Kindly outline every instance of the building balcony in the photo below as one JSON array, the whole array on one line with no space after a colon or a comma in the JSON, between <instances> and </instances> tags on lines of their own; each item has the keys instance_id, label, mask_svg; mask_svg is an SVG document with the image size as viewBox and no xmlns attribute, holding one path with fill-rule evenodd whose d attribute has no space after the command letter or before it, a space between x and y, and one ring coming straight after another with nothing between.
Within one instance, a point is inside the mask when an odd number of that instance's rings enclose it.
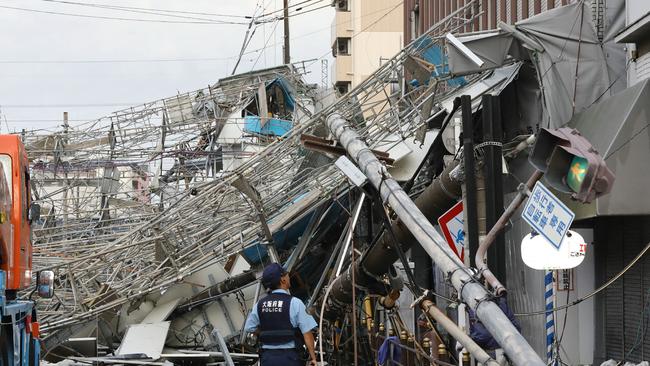
<instances>
[{"instance_id":1,"label":"building balcony","mask_svg":"<svg viewBox=\"0 0 650 366\"><path fill-rule=\"evenodd\" d=\"M336 11L335 16L332 27L332 39L343 37L350 37L354 33L353 26L353 22L352 12L348 11Z\"/></svg>"},{"instance_id":2,"label":"building balcony","mask_svg":"<svg viewBox=\"0 0 650 366\"><path fill-rule=\"evenodd\" d=\"M335 60L335 82L349 81L351 82L353 78L353 72L352 55L346 55L338 54Z\"/></svg>"}]
</instances>

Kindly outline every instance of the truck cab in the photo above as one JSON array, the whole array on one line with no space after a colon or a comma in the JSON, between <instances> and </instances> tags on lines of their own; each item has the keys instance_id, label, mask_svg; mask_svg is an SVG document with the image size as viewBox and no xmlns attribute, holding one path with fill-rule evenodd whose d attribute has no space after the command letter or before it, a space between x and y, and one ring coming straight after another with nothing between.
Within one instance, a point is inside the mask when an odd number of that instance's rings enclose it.
<instances>
[{"instance_id":1,"label":"truck cab","mask_svg":"<svg viewBox=\"0 0 650 366\"><path fill-rule=\"evenodd\" d=\"M0 366L16 366L39 365L40 346L38 338L39 334L39 326L37 321L34 302L29 299L18 299L18 291L28 288L31 284L32 272L32 251L30 225L30 203L31 197L27 156L23 143L17 135L0 135Z\"/></svg>"},{"instance_id":2,"label":"truck cab","mask_svg":"<svg viewBox=\"0 0 650 366\"><path fill-rule=\"evenodd\" d=\"M0 135L0 161L4 174L5 196L8 192L8 197L3 197L3 201L7 201L10 207L9 214L5 213L9 226L9 233L5 234L3 229L2 249L0 253L0 270L5 271L5 291L9 297L14 296L16 291L30 287L32 275L32 252L29 214L31 195L29 177L29 169L27 155L23 144L18 135Z\"/></svg>"}]
</instances>

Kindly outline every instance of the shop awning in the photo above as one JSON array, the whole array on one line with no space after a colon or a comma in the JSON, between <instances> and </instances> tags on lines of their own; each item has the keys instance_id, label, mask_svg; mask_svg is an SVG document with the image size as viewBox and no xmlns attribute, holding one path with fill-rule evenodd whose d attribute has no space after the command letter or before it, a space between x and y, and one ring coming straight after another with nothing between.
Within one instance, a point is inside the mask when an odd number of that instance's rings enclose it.
<instances>
[{"instance_id":1,"label":"shop awning","mask_svg":"<svg viewBox=\"0 0 650 366\"><path fill-rule=\"evenodd\" d=\"M650 176L648 172L650 165L650 81L646 80L592 106L569 121L568 126L575 128L585 136L605 159L608 166L615 174L616 178L611 193L596 200L591 205L582 205L572 204L577 219L581 219L604 215L650 215Z\"/></svg>"}]
</instances>

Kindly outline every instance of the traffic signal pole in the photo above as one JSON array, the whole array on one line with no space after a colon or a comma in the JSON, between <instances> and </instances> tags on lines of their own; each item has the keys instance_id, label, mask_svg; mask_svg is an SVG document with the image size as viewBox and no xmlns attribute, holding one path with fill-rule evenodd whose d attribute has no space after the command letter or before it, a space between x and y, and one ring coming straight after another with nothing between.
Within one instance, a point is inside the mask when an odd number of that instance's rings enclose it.
<instances>
[{"instance_id":1,"label":"traffic signal pole","mask_svg":"<svg viewBox=\"0 0 650 366\"><path fill-rule=\"evenodd\" d=\"M412 234L442 271L449 274L450 281L459 293L459 297L472 309L494 338L498 342L515 365L546 365L512 324L508 318L494 302L490 300L492 296L479 282L446 244L444 239L435 229L397 182L392 178L383 165L355 131L339 113L332 113L325 121L326 125L354 160L367 177L369 181L378 191L383 202L391 207L403 224Z\"/></svg>"},{"instance_id":2,"label":"traffic signal pole","mask_svg":"<svg viewBox=\"0 0 650 366\"><path fill-rule=\"evenodd\" d=\"M526 184L520 184L518 188L518 193L505 211L481 242L475 256L475 262L479 272L493 289L498 296L506 292L505 288L488 267L485 255L489 248L517 210L529 195L530 192L543 175L543 172L536 170L529 178Z\"/></svg>"},{"instance_id":3,"label":"traffic signal pole","mask_svg":"<svg viewBox=\"0 0 650 366\"><path fill-rule=\"evenodd\" d=\"M475 266L471 254L477 251L479 244L479 236L480 232L479 223L477 180L478 180L474 152L474 124L472 112L471 99L470 95L461 95L461 103L463 138L463 158L465 175L463 196L464 212L464 218L466 230L466 237L468 244L469 261L468 262L471 267ZM481 212L483 218L485 213Z\"/></svg>"},{"instance_id":4,"label":"traffic signal pole","mask_svg":"<svg viewBox=\"0 0 650 366\"><path fill-rule=\"evenodd\" d=\"M484 159L483 174L485 182L485 188L484 192L485 198L485 227L490 229L504 212L503 168L502 161L503 157L502 144L502 122L499 96L491 95L482 95L482 109L483 141ZM504 234L499 234L495 240L496 245L487 252L489 266L506 287L506 251ZM485 232L480 239L485 239Z\"/></svg>"}]
</instances>

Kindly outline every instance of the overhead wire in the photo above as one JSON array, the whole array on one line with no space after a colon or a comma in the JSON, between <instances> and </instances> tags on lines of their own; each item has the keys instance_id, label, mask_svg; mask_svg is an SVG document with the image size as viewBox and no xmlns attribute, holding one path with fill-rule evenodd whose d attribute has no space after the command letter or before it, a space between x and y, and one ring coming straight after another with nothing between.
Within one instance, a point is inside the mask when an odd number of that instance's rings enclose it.
<instances>
[{"instance_id":1,"label":"overhead wire","mask_svg":"<svg viewBox=\"0 0 650 366\"><path fill-rule=\"evenodd\" d=\"M329 8L332 6L328 5L324 5L316 8L309 9L302 11L297 11L293 13L288 15L289 18L302 15L315 11L320 10L325 8ZM284 18L285 17L280 17L279 20L283 20Z\"/></svg>"},{"instance_id":2,"label":"overhead wire","mask_svg":"<svg viewBox=\"0 0 650 366\"><path fill-rule=\"evenodd\" d=\"M255 15L259 7L259 1L256 5L256 8L248 25L240 51L239 55L236 62L231 75L235 74L238 66L246 49L253 37L257 28L257 25L253 28L251 33L251 28L255 22Z\"/></svg>"},{"instance_id":3,"label":"overhead wire","mask_svg":"<svg viewBox=\"0 0 650 366\"><path fill-rule=\"evenodd\" d=\"M289 4L288 7L289 9L307 3L311 3L312 1L316 1L316 0L304 0L304 1L294 4ZM280 9L260 15L260 17L264 17L267 16L284 11L284 7L280 8ZM327 1L329 0L317 0L317 2ZM328 6L332 6L330 5L328 4Z\"/></svg>"},{"instance_id":4,"label":"overhead wire","mask_svg":"<svg viewBox=\"0 0 650 366\"><path fill-rule=\"evenodd\" d=\"M638 260L642 258L650 248L650 241L639 253L634 259L625 266L622 270L609 280L595 290L589 294L580 298L575 300L568 304L554 308L555 309L544 310L522 313L517 313L513 315L517 316L528 316L543 315L549 312L556 312L577 305L586 300L596 295L604 290L616 281L638 262Z\"/></svg>"},{"instance_id":5,"label":"overhead wire","mask_svg":"<svg viewBox=\"0 0 650 366\"><path fill-rule=\"evenodd\" d=\"M26 8L0 5L0 8L20 11L54 15L58 15L83 18L110 20L131 21L135 22L154 23L181 24L213 25L226 25L230 24L241 25L245 25L248 23L240 22L212 21L180 21L156 19L130 18L117 17L94 15L70 13Z\"/></svg>"},{"instance_id":6,"label":"overhead wire","mask_svg":"<svg viewBox=\"0 0 650 366\"><path fill-rule=\"evenodd\" d=\"M116 8L126 9L141 10L153 11L175 13L183 14L202 15L224 17L237 18L250 19L250 16L235 14L210 13L208 12L197 12L177 10L166 9L152 8L148 8L125 6L112 5L98 4L91 4L94 5L99 5L110 6ZM44 1L61 2L54 0L42 0ZM78 3L85 5L92 5L85 3ZM65 1L71 3L71 1Z\"/></svg>"},{"instance_id":7,"label":"overhead wire","mask_svg":"<svg viewBox=\"0 0 650 366\"><path fill-rule=\"evenodd\" d=\"M40 1L51 3L56 3L60 4L81 6L95 8L112 10L140 14L146 14L183 19L196 20L210 22L217 22L225 24L244 24L246 23L241 23L225 21L215 20L217 19L201 18L192 16L182 15L178 15L171 13L159 12L151 10L146 10L144 9L140 10L128 9L118 6L97 4L74 2L76 1L54 0L42 0Z\"/></svg>"},{"instance_id":8,"label":"overhead wire","mask_svg":"<svg viewBox=\"0 0 650 366\"><path fill-rule=\"evenodd\" d=\"M135 63L158 62L188 62L209 61L230 60L238 58L240 55L231 55L233 56L202 58L189 58L167 59L160 58L152 59L115 59L93 60L0 60L0 64L55 64L109 63ZM370 27L377 23L393 11L399 6L403 4L403 1L395 6L379 9L356 18L353 20L360 20L389 9L391 10L359 32L352 36L353 38ZM331 30L331 25L309 32L298 35L290 38L291 41L304 38L327 30ZM273 47L283 44L283 42L275 42L262 47L244 52L243 55L249 55ZM322 55L306 66L311 66L332 51L328 50ZM348 23L350 21L341 21L336 24L337 26Z\"/></svg>"},{"instance_id":9,"label":"overhead wire","mask_svg":"<svg viewBox=\"0 0 650 366\"><path fill-rule=\"evenodd\" d=\"M278 19L275 23L271 32L264 44L263 48L266 48L268 44L271 39L275 34L277 27L280 21ZM251 70L253 70L259 61L259 60L264 53L263 52L259 52L257 58L251 67Z\"/></svg>"},{"instance_id":10,"label":"overhead wire","mask_svg":"<svg viewBox=\"0 0 650 366\"><path fill-rule=\"evenodd\" d=\"M228 60L238 57L236 56L230 56L228 57L217 57L195 58L178 58L166 59L162 58L154 59L116 59L94 60L19 60L0 60L0 64L79 64L90 63L88 64L97 63L145 63L168 62L192 62L215 61ZM252 50L247 53L254 53Z\"/></svg>"}]
</instances>

